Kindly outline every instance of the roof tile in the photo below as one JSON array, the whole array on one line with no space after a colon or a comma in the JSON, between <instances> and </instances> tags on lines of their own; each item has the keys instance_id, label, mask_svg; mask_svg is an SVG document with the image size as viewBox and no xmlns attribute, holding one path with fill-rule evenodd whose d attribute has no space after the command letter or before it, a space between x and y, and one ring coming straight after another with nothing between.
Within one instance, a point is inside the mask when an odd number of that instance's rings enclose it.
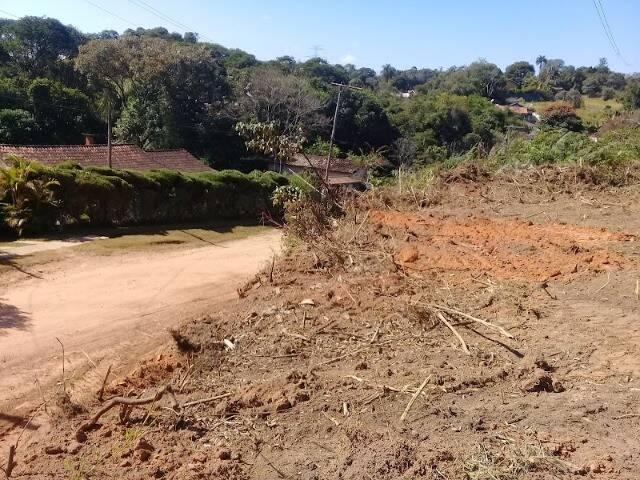
<instances>
[{"instance_id":1,"label":"roof tile","mask_svg":"<svg viewBox=\"0 0 640 480\"><path fill-rule=\"evenodd\" d=\"M146 151L135 145L125 144L114 144L112 148L112 168L136 170L168 169L189 172L203 172L211 169L184 149ZM77 163L83 167L107 166L108 145L14 145L0 144L0 161L4 160L11 155L15 155L31 160L36 160L46 165L51 166L67 161L71 161Z\"/></svg>"}]
</instances>

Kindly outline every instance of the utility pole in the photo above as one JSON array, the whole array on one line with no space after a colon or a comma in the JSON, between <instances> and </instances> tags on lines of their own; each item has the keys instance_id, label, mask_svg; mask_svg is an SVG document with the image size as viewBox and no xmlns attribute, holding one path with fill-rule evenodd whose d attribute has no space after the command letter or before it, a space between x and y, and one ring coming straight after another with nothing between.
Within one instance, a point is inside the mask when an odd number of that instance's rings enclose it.
<instances>
[{"instance_id":1,"label":"utility pole","mask_svg":"<svg viewBox=\"0 0 640 480\"><path fill-rule=\"evenodd\" d=\"M330 140L329 151L325 172L325 181L328 185L330 167L332 159L332 153L335 135L336 131L337 119L338 119L341 96L343 88L348 88L354 90L362 90L362 88L333 82L330 84L338 87L338 94L335 112L334 116L333 121L332 131Z\"/></svg>"},{"instance_id":2,"label":"utility pole","mask_svg":"<svg viewBox=\"0 0 640 480\"><path fill-rule=\"evenodd\" d=\"M107 139L108 151L108 166L111 170L112 166L112 138L111 140L112 134L112 117L111 102L109 99L108 110L108 119L107 117L108 123Z\"/></svg>"}]
</instances>

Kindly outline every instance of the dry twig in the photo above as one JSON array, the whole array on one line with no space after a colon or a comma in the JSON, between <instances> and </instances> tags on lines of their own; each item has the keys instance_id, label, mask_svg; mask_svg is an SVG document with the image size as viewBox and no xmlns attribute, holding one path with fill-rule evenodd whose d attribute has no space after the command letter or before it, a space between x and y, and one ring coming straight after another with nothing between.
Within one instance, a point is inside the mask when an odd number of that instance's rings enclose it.
<instances>
[{"instance_id":1,"label":"dry twig","mask_svg":"<svg viewBox=\"0 0 640 480\"><path fill-rule=\"evenodd\" d=\"M501 334L508 338L512 339L515 337L503 328L499 326L468 314L453 308L442 305L436 304L424 304L428 307L445 311L465 318L476 322L493 329L497 331Z\"/></svg>"},{"instance_id":2,"label":"dry twig","mask_svg":"<svg viewBox=\"0 0 640 480\"><path fill-rule=\"evenodd\" d=\"M64 346L63 344L58 337L55 337L55 338L61 346L62 350L62 381L63 391L66 395L65 373L65 355Z\"/></svg>"},{"instance_id":3,"label":"dry twig","mask_svg":"<svg viewBox=\"0 0 640 480\"><path fill-rule=\"evenodd\" d=\"M106 386L107 381L111 371L112 365L109 365L101 386L100 390L98 392L98 400L101 401L103 400L104 391Z\"/></svg>"},{"instance_id":4,"label":"dry twig","mask_svg":"<svg viewBox=\"0 0 640 480\"><path fill-rule=\"evenodd\" d=\"M400 418L400 421L403 422L406 418L413 405L416 400L420 395L426 386L432 376L430 374L423 382L413 395L405 408Z\"/></svg>"},{"instance_id":5,"label":"dry twig","mask_svg":"<svg viewBox=\"0 0 640 480\"><path fill-rule=\"evenodd\" d=\"M466 343L462 337L452 325L446 319L440 311L436 311L436 315L451 331L458 339L460 341L463 351L468 355L470 355L470 352L466 344Z\"/></svg>"},{"instance_id":6,"label":"dry twig","mask_svg":"<svg viewBox=\"0 0 640 480\"><path fill-rule=\"evenodd\" d=\"M166 393L171 397L172 407L176 410L180 408L180 404L178 402L170 385L167 385L156 392L153 396L140 398L115 397L106 402L102 408L88 421L82 425L78 430L80 432L84 432L89 430L94 427L102 416L114 407L118 405L122 405L126 407L141 406L159 401Z\"/></svg>"}]
</instances>

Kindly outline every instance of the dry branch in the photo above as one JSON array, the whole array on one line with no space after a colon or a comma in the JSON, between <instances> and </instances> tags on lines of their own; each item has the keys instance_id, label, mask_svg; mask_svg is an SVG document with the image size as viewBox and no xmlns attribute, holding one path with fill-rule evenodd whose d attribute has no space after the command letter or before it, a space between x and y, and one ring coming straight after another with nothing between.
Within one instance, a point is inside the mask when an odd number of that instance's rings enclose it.
<instances>
[{"instance_id":1,"label":"dry branch","mask_svg":"<svg viewBox=\"0 0 640 480\"><path fill-rule=\"evenodd\" d=\"M65 352L63 343L62 343L58 337L55 337L55 338L61 346L62 350L62 381L63 391L66 395L65 373Z\"/></svg>"},{"instance_id":2,"label":"dry branch","mask_svg":"<svg viewBox=\"0 0 640 480\"><path fill-rule=\"evenodd\" d=\"M470 355L470 352L463 338L451 324L450 321L449 323L440 311L436 312L437 317L445 324L458 339L460 341L463 351L468 355Z\"/></svg>"},{"instance_id":3,"label":"dry branch","mask_svg":"<svg viewBox=\"0 0 640 480\"><path fill-rule=\"evenodd\" d=\"M16 449L16 445L10 445L9 450L7 464L4 469L4 472L7 479L11 476L13 469L14 468L16 464L14 460L15 453Z\"/></svg>"},{"instance_id":4,"label":"dry branch","mask_svg":"<svg viewBox=\"0 0 640 480\"><path fill-rule=\"evenodd\" d=\"M98 400L101 401L103 400L104 391L106 386L107 381L111 371L112 365L109 365L101 386L100 390L98 392Z\"/></svg>"},{"instance_id":5,"label":"dry branch","mask_svg":"<svg viewBox=\"0 0 640 480\"><path fill-rule=\"evenodd\" d=\"M497 331L508 338L512 339L515 337L503 328L499 326L468 314L453 308L437 304L430 304L424 304L429 308L442 310L465 318L476 322L493 329Z\"/></svg>"},{"instance_id":6,"label":"dry branch","mask_svg":"<svg viewBox=\"0 0 640 480\"><path fill-rule=\"evenodd\" d=\"M403 422L406 418L413 405L416 400L420 395L426 386L432 376L430 374L423 382L413 395L405 408L400 418L400 421Z\"/></svg>"},{"instance_id":7,"label":"dry branch","mask_svg":"<svg viewBox=\"0 0 640 480\"><path fill-rule=\"evenodd\" d=\"M102 416L114 407L118 405L123 405L126 407L138 406L153 403L158 401L166 394L170 395L172 402L172 407L176 410L180 408L179 404L170 385L167 385L156 392L156 394L150 397L137 398L117 397L112 398L87 422L80 426L78 430L80 432L84 432L89 430L94 427Z\"/></svg>"}]
</instances>

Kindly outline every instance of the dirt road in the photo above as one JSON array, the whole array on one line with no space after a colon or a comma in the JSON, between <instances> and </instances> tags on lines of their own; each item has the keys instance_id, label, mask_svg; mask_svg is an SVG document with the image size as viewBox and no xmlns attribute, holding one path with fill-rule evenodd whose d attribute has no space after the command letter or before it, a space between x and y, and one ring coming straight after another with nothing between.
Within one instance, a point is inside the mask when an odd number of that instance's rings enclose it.
<instances>
[{"instance_id":1,"label":"dirt road","mask_svg":"<svg viewBox=\"0 0 640 480\"><path fill-rule=\"evenodd\" d=\"M151 250L110 256L79 255L46 268L43 273L0 287L0 410L7 419L11 414L27 407L37 389L60 380L62 360L60 340L65 349L65 377L77 386L99 384L109 363L121 366L167 339L167 328L205 312L215 311L215 304L235 297L238 286L262 267L280 247L280 233L271 232L220 244L155 252Z\"/></svg>"}]
</instances>

